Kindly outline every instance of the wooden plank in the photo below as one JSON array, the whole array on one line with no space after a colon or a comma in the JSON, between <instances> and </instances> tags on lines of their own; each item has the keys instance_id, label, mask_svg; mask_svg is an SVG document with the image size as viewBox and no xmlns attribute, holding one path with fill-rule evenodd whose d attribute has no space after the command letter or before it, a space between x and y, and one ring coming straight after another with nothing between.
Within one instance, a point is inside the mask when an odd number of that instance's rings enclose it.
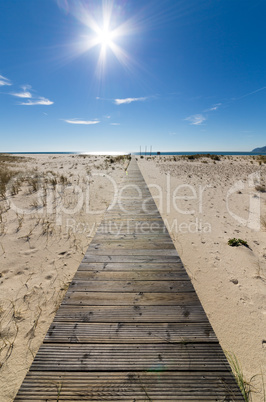
<instances>
[{"instance_id":1,"label":"wooden plank","mask_svg":"<svg viewBox=\"0 0 266 402\"><path fill-rule=\"evenodd\" d=\"M140 292L159 293L157 292L166 293L194 292L194 289L190 281L154 281L150 280L144 281L136 281L132 280L128 281L119 280L113 281L114 280L101 281L77 280L73 280L69 287L68 292L123 292L134 292L132 293Z\"/></svg>"},{"instance_id":2,"label":"wooden plank","mask_svg":"<svg viewBox=\"0 0 266 402\"><path fill-rule=\"evenodd\" d=\"M109 263L110 262L127 263L136 262L144 264L154 262L158 264L159 263L168 263L180 262L180 258L178 256L172 255L174 256L162 255L153 256L147 255L145 256L145 252L143 252L144 255L89 255L85 255L82 261L83 263L90 262L101 262L105 263L105 262Z\"/></svg>"},{"instance_id":3,"label":"wooden plank","mask_svg":"<svg viewBox=\"0 0 266 402\"><path fill-rule=\"evenodd\" d=\"M149 280L154 281L185 280L189 281L190 280L185 270L179 271L149 270L144 271L139 270L115 271L98 271L95 270L85 271L78 270L73 279L73 281L82 280L104 281L108 280L117 281L125 280L126 281L130 280L135 281L142 281Z\"/></svg>"},{"instance_id":4,"label":"wooden plank","mask_svg":"<svg viewBox=\"0 0 266 402\"><path fill-rule=\"evenodd\" d=\"M130 242L123 242L120 241L116 242L111 242L113 243L106 242L106 244L101 243L97 242L92 244L91 243L87 253L92 253L95 255L108 255L111 251L112 255L144 255L153 251L155 252L155 255L160 252L160 255L166 255L164 254L170 255L173 251L173 255L177 255L177 253L172 242L167 241L163 242L156 241L140 242L142 241L131 242L133 246L130 246ZM169 254L167 253L168 249L170 252Z\"/></svg>"},{"instance_id":5,"label":"wooden plank","mask_svg":"<svg viewBox=\"0 0 266 402\"><path fill-rule=\"evenodd\" d=\"M166 246L171 245L171 249L173 245L172 239L155 238L147 239L138 238L135 235L133 239L125 239L127 238L119 239L115 238L111 239L107 239L101 240L96 238L90 245L90 247L99 246L97 247L103 248L116 247L120 247L128 249L149 249L149 245L152 250L155 248L158 249L170 248ZM131 247L132 244L135 247Z\"/></svg>"},{"instance_id":6,"label":"wooden plank","mask_svg":"<svg viewBox=\"0 0 266 402\"><path fill-rule=\"evenodd\" d=\"M52 323L46 335L44 342L49 343L116 343L122 344L149 343L161 343L165 342L171 344L171 343L212 342L218 342L212 328L208 322L202 323L137 323L125 323L117 322L112 324L108 323Z\"/></svg>"},{"instance_id":7,"label":"wooden plank","mask_svg":"<svg viewBox=\"0 0 266 402\"><path fill-rule=\"evenodd\" d=\"M109 322L117 322L129 322L143 322L147 323L160 322L166 323L191 322L199 322L203 323L208 322L206 315L201 305L197 303L194 305L155 305L157 306L149 305L119 306L111 305L104 306L62 305L57 312L55 317L54 322Z\"/></svg>"},{"instance_id":8,"label":"wooden plank","mask_svg":"<svg viewBox=\"0 0 266 402\"><path fill-rule=\"evenodd\" d=\"M176 264L170 263L166 263L160 262L156 263L156 260L150 263L148 262L144 263L132 262L86 262L82 261L78 269L79 271L86 270L93 270L102 271L100 270L109 271L116 271L114 270L120 271L129 270L127 271L138 270L143 270L147 271L158 270L163 270L169 272L179 271L182 272L186 272L184 267L181 261L174 263Z\"/></svg>"},{"instance_id":9,"label":"wooden plank","mask_svg":"<svg viewBox=\"0 0 266 402\"><path fill-rule=\"evenodd\" d=\"M239 397L239 392L234 379L231 374L223 371L212 372L200 371L192 373L186 372L171 372L167 371L155 372L82 372L29 372L29 375L24 382L18 395L15 401L21 401L58 400L58 392L60 388L60 400L65 400L80 401L84 400L91 401L147 401L149 396L150 400L171 401L175 400L206 401L220 401L224 400L224 395L228 395L226 400L243 401L242 396ZM39 395L43 399L39 399L35 395Z\"/></svg>"},{"instance_id":10,"label":"wooden plank","mask_svg":"<svg viewBox=\"0 0 266 402\"><path fill-rule=\"evenodd\" d=\"M171 237L167 234L155 233L151 233L149 234L145 233L133 234L135 233L126 234L126 233L115 236L111 234L97 233L96 233L90 245L99 242L107 241L109 244L124 241L132 242L135 241L139 242L143 241L142 239L146 240L147 242L151 242L155 241L160 242L165 242L172 241Z\"/></svg>"},{"instance_id":11,"label":"wooden plank","mask_svg":"<svg viewBox=\"0 0 266 402\"><path fill-rule=\"evenodd\" d=\"M83 305L120 305L118 306L127 305L175 305L177 304L186 306L200 304L199 300L194 292L190 293L146 293L138 292L140 293L102 292L74 292L68 291L62 303L62 304Z\"/></svg>"},{"instance_id":12,"label":"wooden plank","mask_svg":"<svg viewBox=\"0 0 266 402\"><path fill-rule=\"evenodd\" d=\"M187 370L228 371L230 368L222 350L216 343L196 343L192 344L188 343L160 344L95 344L85 344L81 343L77 344L66 343L66 344L49 343L41 346L32 364L32 370L40 371L92 371L141 370L157 370L162 371L166 370L183 371Z\"/></svg>"}]
</instances>

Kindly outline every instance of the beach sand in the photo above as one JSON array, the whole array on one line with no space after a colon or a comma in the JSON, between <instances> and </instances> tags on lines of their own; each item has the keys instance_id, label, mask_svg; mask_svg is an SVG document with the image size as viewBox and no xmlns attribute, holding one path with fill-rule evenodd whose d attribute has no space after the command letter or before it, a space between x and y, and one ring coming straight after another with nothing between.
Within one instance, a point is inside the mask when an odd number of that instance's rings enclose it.
<instances>
[{"instance_id":1,"label":"beach sand","mask_svg":"<svg viewBox=\"0 0 266 402\"><path fill-rule=\"evenodd\" d=\"M115 187L124 176L128 161L116 157L65 155L26 155L16 159L10 156L6 162L1 162L0 175L8 164L10 171L18 172L4 190L15 195L8 194L7 200L0 199L0 296L0 402L7 402L13 400L52 321L66 291L101 220L106 209L112 203Z\"/></svg>"},{"instance_id":2,"label":"beach sand","mask_svg":"<svg viewBox=\"0 0 266 402\"><path fill-rule=\"evenodd\" d=\"M209 158L189 159L181 157L137 157L140 168L160 211L209 319L224 350L235 355L242 366L246 380L258 374L252 382L259 392L262 385L260 373L266 371L266 216L265 193L256 190L253 186L265 186L266 165L251 157L224 157L216 161ZM128 160L93 156L65 155L28 155L9 164L11 170L22 173L15 176L18 180L9 183L7 200L0 200L0 314L1 318L0 343L0 402L11 402L15 396L51 323L72 278L76 271L106 209L112 203L115 188L123 179ZM230 247L227 243L230 238L239 238L247 241L248 246ZM262 394L254 393L252 401L262 401Z\"/></svg>"},{"instance_id":3,"label":"beach sand","mask_svg":"<svg viewBox=\"0 0 266 402\"><path fill-rule=\"evenodd\" d=\"M266 203L266 185L266 164L258 162L257 157L247 156L235 156L221 157L219 162L208 158L190 159L182 157L160 157L137 158L140 168L172 237L173 241L223 349L227 353L234 354L243 370L244 378L248 381L255 376L251 382L257 392L252 393L252 401L265 401L263 395L262 372L266 384ZM232 238L239 238L247 242L248 246L230 247L227 241Z\"/></svg>"}]
</instances>

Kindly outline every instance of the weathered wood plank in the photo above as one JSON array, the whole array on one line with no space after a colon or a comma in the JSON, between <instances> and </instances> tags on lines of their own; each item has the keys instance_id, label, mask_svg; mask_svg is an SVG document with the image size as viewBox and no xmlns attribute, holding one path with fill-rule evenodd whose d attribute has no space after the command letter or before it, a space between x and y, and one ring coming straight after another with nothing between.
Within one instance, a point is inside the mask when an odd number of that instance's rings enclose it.
<instances>
[{"instance_id":1,"label":"weathered wood plank","mask_svg":"<svg viewBox=\"0 0 266 402\"><path fill-rule=\"evenodd\" d=\"M119 306L109 305L105 306L61 305L60 309L57 311L54 322L108 322L112 323L125 322L144 322L148 323L157 322L169 323L188 322L199 322L203 323L208 322L206 315L201 305L197 303L194 305L162 305L155 305L157 306L149 305Z\"/></svg>"},{"instance_id":2,"label":"weathered wood plank","mask_svg":"<svg viewBox=\"0 0 266 402\"><path fill-rule=\"evenodd\" d=\"M86 270L93 270L102 271L100 270L108 271L121 271L128 270L126 271L143 270L148 271L159 270L163 270L169 272L186 272L184 267L181 261L176 262L175 264L171 263L166 263L160 262L156 263L156 260L150 263L148 262L144 263L128 262L81 262L81 263L78 269L79 271Z\"/></svg>"},{"instance_id":3,"label":"weathered wood plank","mask_svg":"<svg viewBox=\"0 0 266 402\"><path fill-rule=\"evenodd\" d=\"M157 370L161 371L168 370L182 371L187 370L198 370L205 371L213 370L226 371L230 369L229 365L219 345L215 343L196 343L192 344L188 343L160 344L126 344L85 344L81 343L77 344L54 344L50 343L41 345L32 365L32 370L71 371L95 371L108 370L113 371L120 370Z\"/></svg>"},{"instance_id":4,"label":"weathered wood plank","mask_svg":"<svg viewBox=\"0 0 266 402\"><path fill-rule=\"evenodd\" d=\"M154 281L150 280L142 281L136 281L132 280L128 281L118 280L97 281L73 280L69 287L68 292L120 292L134 292L132 293L140 292L159 293L157 292L166 293L194 292L194 289L190 281Z\"/></svg>"},{"instance_id":5,"label":"weathered wood plank","mask_svg":"<svg viewBox=\"0 0 266 402\"><path fill-rule=\"evenodd\" d=\"M145 255L145 251L144 250L143 255L110 255L96 255L93 254L89 255L85 255L82 262L84 263L89 262L101 262L105 263L105 262L109 263L110 262L127 263L136 262L144 264L149 263L168 263L180 262L180 258L176 255L171 256L165 255L153 255L155 256L149 255Z\"/></svg>"},{"instance_id":6,"label":"weathered wood plank","mask_svg":"<svg viewBox=\"0 0 266 402\"><path fill-rule=\"evenodd\" d=\"M118 271L98 271L95 270L85 271L78 270L74 277L73 281L82 280L104 281L108 280L117 281L129 280L134 281L142 281L149 280L154 281L185 280L189 281L190 280L185 270L179 271L150 270L136 271L138 270Z\"/></svg>"},{"instance_id":7,"label":"weathered wood plank","mask_svg":"<svg viewBox=\"0 0 266 402\"><path fill-rule=\"evenodd\" d=\"M74 292L68 291L62 303L62 304L83 305L99 305L97 306L106 305L115 305L119 306L128 305L175 305L177 304L185 306L200 304L199 300L194 292L188 293L146 293L138 292L140 293L100 292Z\"/></svg>"},{"instance_id":8,"label":"weathered wood plank","mask_svg":"<svg viewBox=\"0 0 266 402\"><path fill-rule=\"evenodd\" d=\"M223 371L218 371L214 373L212 371L184 372L173 372L169 371L153 372L74 372L30 372L28 376L21 387L20 393L15 400L22 401L58 400L58 393L60 389L60 400L65 400L80 401L84 400L91 401L135 401L148 401L147 394L152 401L158 400L163 401L185 400L196 401L222 401L227 394L227 400L238 401L243 399L239 396L239 392L234 379L231 374Z\"/></svg>"},{"instance_id":9,"label":"weathered wood plank","mask_svg":"<svg viewBox=\"0 0 266 402\"><path fill-rule=\"evenodd\" d=\"M138 240L134 240L124 241L126 240L110 241L106 240L105 242L95 241L90 244L89 250L111 250L115 251L116 249L123 250L125 249L133 252L141 249L144 254L146 250L163 250L170 249L175 250L171 239L167 240L156 240L152 239L144 242L144 241L140 239Z\"/></svg>"},{"instance_id":10,"label":"weathered wood plank","mask_svg":"<svg viewBox=\"0 0 266 402\"><path fill-rule=\"evenodd\" d=\"M111 251L112 255L145 255L146 253L150 255L151 251L154 251L153 255L156 255L160 250L160 255L172 255L170 254L177 255L177 253L172 242L158 242L153 241L145 242L137 241L133 243L132 247L130 247L130 242L123 243L120 241L116 243L114 242L105 244L99 243L90 244L88 251L88 253L92 253L95 255L108 255ZM167 253L168 249L170 252L169 254Z\"/></svg>"},{"instance_id":11,"label":"weathered wood plank","mask_svg":"<svg viewBox=\"0 0 266 402\"><path fill-rule=\"evenodd\" d=\"M172 343L211 342L209 343L218 342L212 328L208 322L202 323L137 323L124 323L119 322L111 324L107 323L52 323L46 335L44 342L47 343L53 342L60 343L116 343L122 344L139 343Z\"/></svg>"}]
</instances>

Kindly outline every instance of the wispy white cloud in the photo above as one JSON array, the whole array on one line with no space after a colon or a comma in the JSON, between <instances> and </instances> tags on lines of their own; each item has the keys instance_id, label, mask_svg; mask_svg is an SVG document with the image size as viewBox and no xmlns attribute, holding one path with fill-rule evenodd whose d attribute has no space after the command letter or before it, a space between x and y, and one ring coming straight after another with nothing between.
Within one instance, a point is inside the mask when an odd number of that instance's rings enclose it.
<instances>
[{"instance_id":1,"label":"wispy white cloud","mask_svg":"<svg viewBox=\"0 0 266 402\"><path fill-rule=\"evenodd\" d=\"M70 119L65 119L64 121L69 124L87 125L92 125L100 123L100 121L98 120L86 120Z\"/></svg>"},{"instance_id":2,"label":"wispy white cloud","mask_svg":"<svg viewBox=\"0 0 266 402\"><path fill-rule=\"evenodd\" d=\"M205 110L205 112L216 111L221 105L221 103L219 103L214 105L208 109Z\"/></svg>"},{"instance_id":3,"label":"wispy white cloud","mask_svg":"<svg viewBox=\"0 0 266 402\"><path fill-rule=\"evenodd\" d=\"M32 86L27 84L23 85L20 87L24 90L23 91L31 90L32 88Z\"/></svg>"},{"instance_id":4,"label":"wispy white cloud","mask_svg":"<svg viewBox=\"0 0 266 402\"><path fill-rule=\"evenodd\" d=\"M109 115L103 116L107 119L110 119L112 117Z\"/></svg>"},{"instance_id":5,"label":"wispy white cloud","mask_svg":"<svg viewBox=\"0 0 266 402\"><path fill-rule=\"evenodd\" d=\"M30 86L32 85L22 85L21 87L23 91L24 92L9 93L12 95L16 97L23 98L32 98L32 95L30 91L32 87Z\"/></svg>"},{"instance_id":6,"label":"wispy white cloud","mask_svg":"<svg viewBox=\"0 0 266 402\"><path fill-rule=\"evenodd\" d=\"M110 123L110 125L115 126L119 126L121 124L119 123Z\"/></svg>"},{"instance_id":7,"label":"wispy white cloud","mask_svg":"<svg viewBox=\"0 0 266 402\"><path fill-rule=\"evenodd\" d=\"M1 75L0 76L0 86L10 86L12 85L11 81L7 78Z\"/></svg>"},{"instance_id":8,"label":"wispy white cloud","mask_svg":"<svg viewBox=\"0 0 266 402\"><path fill-rule=\"evenodd\" d=\"M36 99L29 100L26 102L22 102L18 104L23 105L32 106L35 105L46 105L46 106L54 104L54 102L49 100L49 99L42 97L40 97Z\"/></svg>"},{"instance_id":9,"label":"wispy white cloud","mask_svg":"<svg viewBox=\"0 0 266 402\"><path fill-rule=\"evenodd\" d=\"M196 114L191 116L190 116L185 119L185 120L189 121L191 125L200 125L206 120L206 116L205 118L202 114Z\"/></svg>"},{"instance_id":10,"label":"wispy white cloud","mask_svg":"<svg viewBox=\"0 0 266 402\"><path fill-rule=\"evenodd\" d=\"M138 98L130 98L118 99L114 99L114 103L117 105L125 104L129 104L133 102L139 101L143 101L147 100L147 97L140 97Z\"/></svg>"},{"instance_id":11,"label":"wispy white cloud","mask_svg":"<svg viewBox=\"0 0 266 402\"><path fill-rule=\"evenodd\" d=\"M254 91L253 91L241 96L241 97L236 98L232 98L233 101L238 100L239 100L246 97L254 94L258 92L262 91L266 89L266 86L265 86L263 87L262 87Z\"/></svg>"},{"instance_id":12,"label":"wispy white cloud","mask_svg":"<svg viewBox=\"0 0 266 402\"><path fill-rule=\"evenodd\" d=\"M16 97L23 98L32 98L32 94L29 92L28 92L24 91L26 92L12 93L11 94L11 95Z\"/></svg>"}]
</instances>

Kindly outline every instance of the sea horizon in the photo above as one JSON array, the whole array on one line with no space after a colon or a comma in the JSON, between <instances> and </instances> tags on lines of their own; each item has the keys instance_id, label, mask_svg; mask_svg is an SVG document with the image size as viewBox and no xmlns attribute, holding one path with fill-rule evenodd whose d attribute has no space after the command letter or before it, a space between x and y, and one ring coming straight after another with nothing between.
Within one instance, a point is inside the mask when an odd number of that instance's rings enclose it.
<instances>
[{"instance_id":1,"label":"sea horizon","mask_svg":"<svg viewBox=\"0 0 266 402\"><path fill-rule=\"evenodd\" d=\"M266 155L266 153L260 152L235 151L162 151L150 152L146 151L142 152L131 152L113 151L109 151L103 152L101 151L87 152L72 151L64 152L55 151L45 152L37 151L35 152L2 152L2 153L14 155L39 155L37 154L44 155L54 154L57 155L89 155L115 156L124 155L147 156L154 156L161 155L159 156L182 155L186 155L207 154L218 155L247 156Z\"/></svg>"}]
</instances>

